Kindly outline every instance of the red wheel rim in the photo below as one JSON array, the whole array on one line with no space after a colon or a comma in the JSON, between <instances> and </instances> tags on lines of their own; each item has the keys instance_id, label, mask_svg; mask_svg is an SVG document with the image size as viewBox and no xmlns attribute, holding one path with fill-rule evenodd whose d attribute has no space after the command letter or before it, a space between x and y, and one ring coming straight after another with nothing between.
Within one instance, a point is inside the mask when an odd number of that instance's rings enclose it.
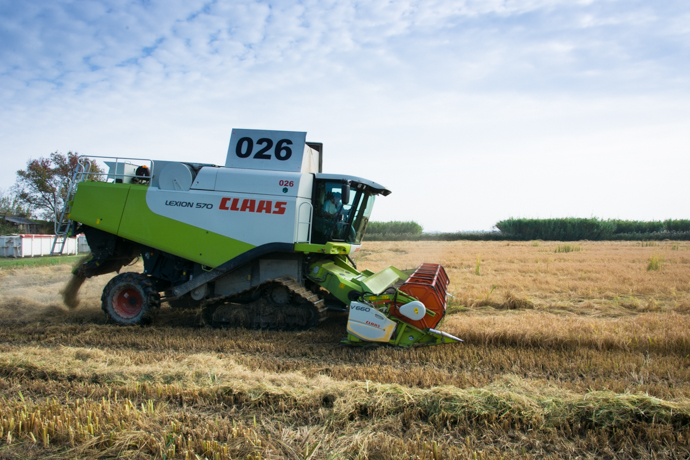
<instances>
[{"instance_id":1,"label":"red wheel rim","mask_svg":"<svg viewBox=\"0 0 690 460\"><path fill-rule=\"evenodd\" d=\"M131 288L124 288L116 293L114 298L113 307L114 310L117 315L125 319L130 319L136 317L142 310L144 303L142 296L138 290Z\"/></svg>"}]
</instances>

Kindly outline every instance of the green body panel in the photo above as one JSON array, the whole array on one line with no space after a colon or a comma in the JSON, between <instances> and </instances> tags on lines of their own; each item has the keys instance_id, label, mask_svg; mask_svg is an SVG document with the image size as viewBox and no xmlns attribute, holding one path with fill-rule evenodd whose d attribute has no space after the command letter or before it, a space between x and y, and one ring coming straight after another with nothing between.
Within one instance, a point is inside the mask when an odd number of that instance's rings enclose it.
<instances>
[{"instance_id":1,"label":"green body panel","mask_svg":"<svg viewBox=\"0 0 690 460\"><path fill-rule=\"evenodd\" d=\"M123 185L116 187L106 183L85 181L79 184L68 218L113 234L117 234L131 185Z\"/></svg>"},{"instance_id":2,"label":"green body panel","mask_svg":"<svg viewBox=\"0 0 690 460\"><path fill-rule=\"evenodd\" d=\"M146 192L148 187L144 185L118 184L108 184L96 182L81 182L77 191L70 216L72 220L112 233L132 241L164 251L209 267L215 267L255 247L255 246L153 213L146 204Z\"/></svg>"},{"instance_id":3,"label":"green body panel","mask_svg":"<svg viewBox=\"0 0 690 460\"><path fill-rule=\"evenodd\" d=\"M360 272L350 265L344 256L336 256L330 260L321 260L311 265L307 277L328 291L347 305L350 301L348 294L352 291L363 293L379 294L397 282L406 280L409 276L405 273L393 267L389 267L377 273L367 270ZM398 295L411 300L411 298L400 293Z\"/></svg>"},{"instance_id":4,"label":"green body panel","mask_svg":"<svg viewBox=\"0 0 690 460\"><path fill-rule=\"evenodd\" d=\"M346 255L350 253L351 249L351 245L346 243L341 243L329 242L323 245L318 244L300 243L295 244L295 252L311 253L335 254L342 254Z\"/></svg>"},{"instance_id":5,"label":"green body panel","mask_svg":"<svg viewBox=\"0 0 690 460\"><path fill-rule=\"evenodd\" d=\"M381 293L389 287L398 282L406 280L409 276L403 272L391 266L389 266L383 270L361 280L360 283L366 287L367 291L377 295Z\"/></svg>"},{"instance_id":6,"label":"green body panel","mask_svg":"<svg viewBox=\"0 0 690 460\"><path fill-rule=\"evenodd\" d=\"M353 290L361 293L363 289L356 279L363 275L345 261L345 256L334 256L334 259L329 259L321 260L311 265L307 277L331 293L341 301L347 305L349 304L348 293Z\"/></svg>"}]
</instances>

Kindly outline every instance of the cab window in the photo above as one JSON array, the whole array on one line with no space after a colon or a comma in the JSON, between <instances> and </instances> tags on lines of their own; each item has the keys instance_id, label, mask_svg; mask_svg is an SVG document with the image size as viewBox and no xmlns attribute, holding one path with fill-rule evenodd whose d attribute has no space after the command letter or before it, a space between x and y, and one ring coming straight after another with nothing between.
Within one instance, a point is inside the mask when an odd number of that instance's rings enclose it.
<instances>
[{"instance_id":1,"label":"cab window","mask_svg":"<svg viewBox=\"0 0 690 460\"><path fill-rule=\"evenodd\" d=\"M373 208L374 196L363 184L352 184L350 188L349 200L344 203L344 183L339 181L316 181L313 198L314 216L312 227L312 244L324 244L329 241L339 241L354 244L360 243Z\"/></svg>"}]
</instances>

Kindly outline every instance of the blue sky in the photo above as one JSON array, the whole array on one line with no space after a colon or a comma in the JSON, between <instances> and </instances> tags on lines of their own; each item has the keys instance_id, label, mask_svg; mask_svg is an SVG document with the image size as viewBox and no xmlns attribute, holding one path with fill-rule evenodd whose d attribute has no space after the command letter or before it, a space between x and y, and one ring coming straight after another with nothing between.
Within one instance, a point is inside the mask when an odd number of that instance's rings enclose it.
<instances>
[{"instance_id":1,"label":"blue sky","mask_svg":"<svg viewBox=\"0 0 690 460\"><path fill-rule=\"evenodd\" d=\"M232 127L308 131L307 139L324 143L324 172L357 175L385 184L394 193L376 202L374 220L417 220L428 231L482 230L507 217L597 217L647 220L690 217L687 183L690 165L690 4L683 1L559 0L351 1L63 1L0 1L0 152L4 167L0 169L0 189L8 189L28 159L70 150L89 155L114 155L223 164Z\"/></svg>"}]
</instances>

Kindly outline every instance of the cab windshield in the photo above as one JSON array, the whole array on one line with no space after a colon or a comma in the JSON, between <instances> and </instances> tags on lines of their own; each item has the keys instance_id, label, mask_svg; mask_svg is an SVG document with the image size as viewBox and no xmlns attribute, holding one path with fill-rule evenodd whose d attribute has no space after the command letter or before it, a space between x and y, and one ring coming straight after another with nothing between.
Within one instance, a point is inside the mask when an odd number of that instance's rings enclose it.
<instances>
[{"instance_id":1,"label":"cab windshield","mask_svg":"<svg viewBox=\"0 0 690 460\"><path fill-rule=\"evenodd\" d=\"M345 203L342 198L347 198L346 187L344 183L339 181L316 181L313 200L314 212L314 218L311 241L315 244L324 244L329 241L344 242L352 244L360 244L372 211L375 195L368 187L363 184L352 183L350 187L349 200Z\"/></svg>"}]
</instances>

